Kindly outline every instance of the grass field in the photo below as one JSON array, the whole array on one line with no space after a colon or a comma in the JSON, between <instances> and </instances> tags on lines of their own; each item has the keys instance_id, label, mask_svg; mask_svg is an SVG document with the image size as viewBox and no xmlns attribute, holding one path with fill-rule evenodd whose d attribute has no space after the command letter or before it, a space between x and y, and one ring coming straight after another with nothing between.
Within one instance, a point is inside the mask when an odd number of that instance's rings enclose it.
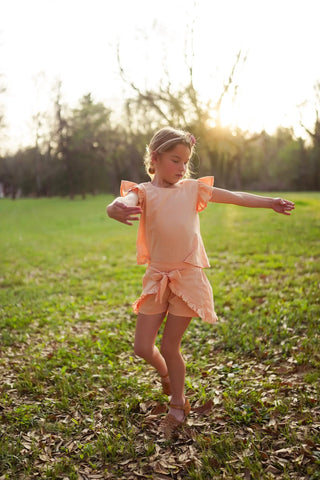
<instances>
[{"instance_id":1,"label":"grass field","mask_svg":"<svg viewBox=\"0 0 320 480\"><path fill-rule=\"evenodd\" d=\"M229 479L320 479L320 414L319 395L320 373L320 193L290 193L285 196L296 202L296 209L289 218L270 211L212 204L201 215L202 233L212 268L206 271L213 288L219 322L213 326L194 319L184 339L183 351L187 364L187 393L193 409L186 425L175 441L165 441L158 433L157 427L167 399L162 395L157 377L151 368L132 354L135 319L130 306L139 294L144 267L135 265L135 242L137 226L127 227L105 217L105 206L111 197L104 196L74 201L55 199L0 200L0 319L1 333L0 356L0 480L40 479L174 479L178 480Z\"/></svg>"}]
</instances>

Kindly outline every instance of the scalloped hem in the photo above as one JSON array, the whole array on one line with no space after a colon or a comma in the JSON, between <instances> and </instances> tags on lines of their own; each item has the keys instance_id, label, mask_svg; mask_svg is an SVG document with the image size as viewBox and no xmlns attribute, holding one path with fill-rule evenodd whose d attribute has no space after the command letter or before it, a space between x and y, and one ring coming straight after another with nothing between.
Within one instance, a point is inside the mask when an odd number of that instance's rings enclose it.
<instances>
[{"instance_id":1,"label":"scalloped hem","mask_svg":"<svg viewBox=\"0 0 320 480\"><path fill-rule=\"evenodd\" d=\"M194 304L181 293L176 291L172 288L171 289L172 293L173 293L186 303L190 309L194 311L204 322L213 324L214 323L218 320L218 318L215 312L211 312L203 310L202 308Z\"/></svg>"},{"instance_id":2,"label":"scalloped hem","mask_svg":"<svg viewBox=\"0 0 320 480\"><path fill-rule=\"evenodd\" d=\"M182 294L171 288L172 293L178 297L196 314L195 317L199 317L206 323L214 324L219 320L215 312L207 311L204 310L200 307L194 304ZM140 296L133 304L133 309L134 313L138 314L139 310L142 305L144 301L148 296L153 295L157 293L157 289L156 289Z\"/></svg>"}]
</instances>

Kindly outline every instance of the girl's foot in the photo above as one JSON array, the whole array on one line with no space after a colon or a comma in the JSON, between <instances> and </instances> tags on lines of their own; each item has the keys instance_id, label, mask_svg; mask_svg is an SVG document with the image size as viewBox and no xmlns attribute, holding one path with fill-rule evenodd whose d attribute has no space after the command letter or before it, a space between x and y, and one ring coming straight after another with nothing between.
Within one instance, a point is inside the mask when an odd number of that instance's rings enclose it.
<instances>
[{"instance_id":1,"label":"girl's foot","mask_svg":"<svg viewBox=\"0 0 320 480\"><path fill-rule=\"evenodd\" d=\"M183 406L170 404L170 409L168 415L161 421L160 426L160 430L164 435L166 439L171 439L175 431L184 424L187 416L190 412L191 408L188 399L185 399L185 403Z\"/></svg>"},{"instance_id":2,"label":"girl's foot","mask_svg":"<svg viewBox=\"0 0 320 480\"><path fill-rule=\"evenodd\" d=\"M171 395L171 391L169 375L167 373L165 376L161 376L162 392L166 395Z\"/></svg>"}]
</instances>

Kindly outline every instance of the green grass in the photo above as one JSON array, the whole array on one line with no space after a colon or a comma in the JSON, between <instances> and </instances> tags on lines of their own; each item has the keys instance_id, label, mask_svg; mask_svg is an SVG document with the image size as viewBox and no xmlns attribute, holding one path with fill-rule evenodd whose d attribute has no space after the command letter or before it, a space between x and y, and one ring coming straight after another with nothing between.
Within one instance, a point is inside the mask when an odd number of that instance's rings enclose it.
<instances>
[{"instance_id":1,"label":"green grass","mask_svg":"<svg viewBox=\"0 0 320 480\"><path fill-rule=\"evenodd\" d=\"M219 322L213 326L194 319L184 337L183 351L187 364L187 394L194 408L185 427L174 442L165 442L158 432L159 417L154 410L166 401L153 370L132 354L135 319L130 306L139 294L144 267L135 265L135 242L137 226L127 227L106 218L105 207L112 197L103 196L75 201L56 199L0 200L0 330L0 479L69 479L100 478L109 479L168 478L188 480L219 479L320 479L319 373L320 263L320 193L287 193L286 197L296 202L296 209L290 217L280 216L271 211L212 204L201 214L201 229L212 268L206 271L213 288Z\"/></svg>"}]
</instances>

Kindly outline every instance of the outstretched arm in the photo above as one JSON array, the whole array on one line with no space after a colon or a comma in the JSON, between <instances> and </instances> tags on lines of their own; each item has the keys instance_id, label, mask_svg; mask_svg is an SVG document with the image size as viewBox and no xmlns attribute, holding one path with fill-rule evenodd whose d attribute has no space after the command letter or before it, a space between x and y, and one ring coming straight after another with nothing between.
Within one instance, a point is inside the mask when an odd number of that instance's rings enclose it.
<instances>
[{"instance_id":1,"label":"outstretched arm","mask_svg":"<svg viewBox=\"0 0 320 480\"><path fill-rule=\"evenodd\" d=\"M210 201L217 203L224 203L231 204L248 207L257 208L271 208L278 213L281 213L286 215L290 215L290 211L295 208L294 202L280 198L276 198L261 196L243 192L233 192L224 189L214 188L212 196Z\"/></svg>"},{"instance_id":2,"label":"outstretched arm","mask_svg":"<svg viewBox=\"0 0 320 480\"><path fill-rule=\"evenodd\" d=\"M138 198L137 193L131 192L125 197L120 197L116 198L113 202L106 207L106 211L109 217L127 225L132 225L132 221L136 221L139 220L139 216L142 212L141 208L138 204Z\"/></svg>"}]
</instances>

